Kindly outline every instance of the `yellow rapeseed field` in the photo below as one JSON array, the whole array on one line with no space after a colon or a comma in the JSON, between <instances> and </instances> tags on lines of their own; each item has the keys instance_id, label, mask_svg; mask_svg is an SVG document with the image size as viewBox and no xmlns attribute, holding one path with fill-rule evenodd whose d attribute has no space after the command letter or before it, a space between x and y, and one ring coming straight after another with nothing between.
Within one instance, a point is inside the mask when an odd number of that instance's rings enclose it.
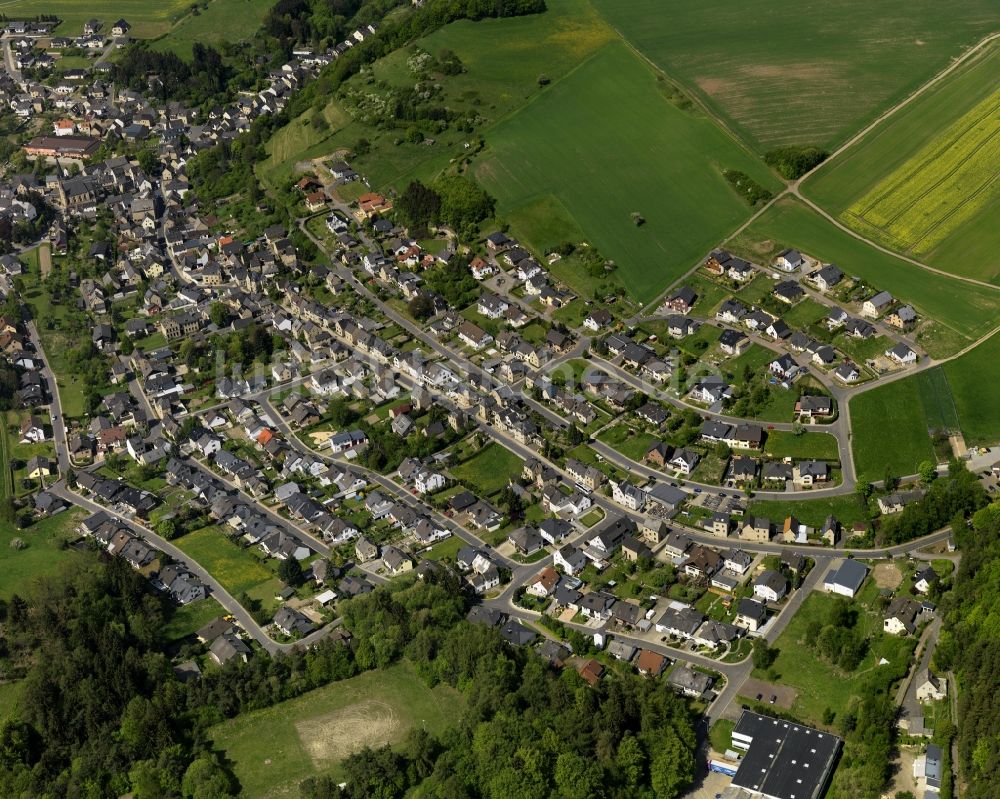
<instances>
[{"instance_id":1,"label":"yellow rapeseed field","mask_svg":"<svg viewBox=\"0 0 1000 799\"><path fill-rule=\"evenodd\" d=\"M844 214L845 221L893 247L918 254L929 252L1000 193L1000 89L959 119L851 206Z\"/></svg>"}]
</instances>

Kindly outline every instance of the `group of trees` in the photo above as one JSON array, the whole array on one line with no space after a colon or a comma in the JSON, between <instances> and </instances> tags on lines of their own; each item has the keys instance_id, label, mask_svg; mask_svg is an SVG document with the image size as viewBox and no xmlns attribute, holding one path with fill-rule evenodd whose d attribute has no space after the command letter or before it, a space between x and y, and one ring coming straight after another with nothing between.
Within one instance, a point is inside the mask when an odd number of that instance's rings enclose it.
<instances>
[{"instance_id":1,"label":"group of trees","mask_svg":"<svg viewBox=\"0 0 1000 799\"><path fill-rule=\"evenodd\" d=\"M115 64L113 73L115 81L123 84L134 90L150 93L162 101L179 100L198 105L223 96L231 89L232 71L220 52L213 47L196 42L193 45L192 60L188 63L171 51L158 51L150 49L146 43L140 42L131 46ZM150 75L155 75L157 79L150 82Z\"/></svg>"},{"instance_id":2,"label":"group of trees","mask_svg":"<svg viewBox=\"0 0 1000 799\"><path fill-rule=\"evenodd\" d=\"M988 503L988 495L975 474L969 471L962 462L954 460L950 463L947 475L933 481L921 499L905 507L902 512L881 518L876 537L878 544L892 545L915 539L951 524L961 527L970 516Z\"/></svg>"},{"instance_id":3,"label":"group of trees","mask_svg":"<svg viewBox=\"0 0 1000 799\"><path fill-rule=\"evenodd\" d=\"M425 286L440 296L453 308L464 308L478 298L481 288L479 284L471 274L468 256L456 253L443 265L429 269L424 274Z\"/></svg>"},{"instance_id":4,"label":"group of trees","mask_svg":"<svg viewBox=\"0 0 1000 799\"><path fill-rule=\"evenodd\" d=\"M958 720L956 734L959 773L965 786L964 796L970 799L985 799L996 795L995 765L1000 755L1000 660L997 656L997 632L1000 615L1000 530L1000 503L995 502L974 513L971 525L955 526L956 539L962 550L962 559L955 576L954 590L945 595L941 609L944 619L943 631L933 658L937 672L953 671L961 688L958 698Z\"/></svg>"},{"instance_id":5,"label":"group of trees","mask_svg":"<svg viewBox=\"0 0 1000 799\"><path fill-rule=\"evenodd\" d=\"M0 602L2 652L30 661L18 710L0 729L0 795L113 797L131 791L136 799L227 799L240 794L240 786L210 744L206 731L222 720L304 694L311 689L407 658L428 685L445 683L462 692L466 700L451 729L438 736L414 730L404 747L361 751L343 764L349 785L343 791L326 778L305 781L303 797L394 798L420 782L429 797L641 797L674 799L693 776L695 740L689 708L661 681L648 681L629 673L615 673L592 690L571 670L557 675L530 651L508 647L496 631L463 621L469 605L458 578L444 571L384 587L342 605L343 624L353 635L351 647L325 640L307 651L233 662L186 684L177 679L162 651L162 632L170 608L123 559L104 557L99 564L77 562L60 579L39 584L35 596Z\"/></svg>"},{"instance_id":6,"label":"group of trees","mask_svg":"<svg viewBox=\"0 0 1000 799\"><path fill-rule=\"evenodd\" d=\"M811 621L807 631L806 639L815 643L816 650L821 657L846 672L854 671L860 664L867 650L868 642L858 629L858 613L846 599L839 598L832 604L826 621L816 620Z\"/></svg>"},{"instance_id":7,"label":"group of trees","mask_svg":"<svg viewBox=\"0 0 1000 799\"><path fill-rule=\"evenodd\" d=\"M804 146L786 146L773 149L764 154L764 161L785 178L791 180L797 179L817 166L828 156L827 152L819 148Z\"/></svg>"},{"instance_id":8,"label":"group of trees","mask_svg":"<svg viewBox=\"0 0 1000 799\"><path fill-rule=\"evenodd\" d=\"M476 238L479 223L493 216L496 200L473 182L461 175L447 175L438 178L430 188L418 181L411 182L396 202L396 207L414 235L421 235L430 225L442 223L461 233L468 239Z\"/></svg>"}]
</instances>

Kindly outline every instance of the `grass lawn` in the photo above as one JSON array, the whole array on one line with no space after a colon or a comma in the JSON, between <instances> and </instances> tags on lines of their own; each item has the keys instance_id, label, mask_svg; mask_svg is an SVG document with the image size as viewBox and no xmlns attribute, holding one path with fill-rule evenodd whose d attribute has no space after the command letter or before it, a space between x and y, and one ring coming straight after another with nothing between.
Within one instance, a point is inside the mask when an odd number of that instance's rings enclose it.
<instances>
[{"instance_id":1,"label":"grass lawn","mask_svg":"<svg viewBox=\"0 0 1000 799\"><path fill-rule=\"evenodd\" d=\"M776 430L768 432L764 448L765 454L776 458L791 457L795 459L813 459L831 461L839 460L837 441L835 437L827 433L813 432L806 432L800 435L790 432Z\"/></svg>"},{"instance_id":2,"label":"grass lawn","mask_svg":"<svg viewBox=\"0 0 1000 799\"><path fill-rule=\"evenodd\" d=\"M283 585L272 570L256 557L253 551L244 549L227 539L220 527L211 526L187 534L177 539L174 543L214 576L236 599L245 591L251 598L260 600L264 608L275 607L274 595Z\"/></svg>"},{"instance_id":3,"label":"grass lawn","mask_svg":"<svg viewBox=\"0 0 1000 799\"><path fill-rule=\"evenodd\" d=\"M896 475L914 474L922 460L936 461L917 380L907 378L876 387L851 399L850 406L853 452L858 476L872 480L882 480L888 467Z\"/></svg>"},{"instance_id":4,"label":"grass lawn","mask_svg":"<svg viewBox=\"0 0 1000 799\"><path fill-rule=\"evenodd\" d=\"M150 38L166 33L176 19L186 14L191 0L161 0L154 2L142 0L16 0L5 4L3 12L10 19L34 18L37 14L53 14L63 20L56 33L64 36L81 35L84 21L95 17L103 21L105 34L109 35L112 24L120 17L124 17L132 26L129 36L137 38Z\"/></svg>"},{"instance_id":5,"label":"grass lawn","mask_svg":"<svg viewBox=\"0 0 1000 799\"><path fill-rule=\"evenodd\" d=\"M775 0L766 4L721 1L664 5L660 0L591 0L613 26L648 57L711 108L752 145L763 150L780 145L812 145L828 147L843 140L931 77L964 49L996 29L996 10L990 0L971 0L956 7L927 0L885 0L877 4L848 0L805 6L792 0ZM787 47L792 40L803 46Z\"/></svg>"},{"instance_id":6,"label":"grass lawn","mask_svg":"<svg viewBox=\"0 0 1000 799\"><path fill-rule=\"evenodd\" d=\"M756 253L762 258L768 258L787 246L794 246L815 257L837 263L846 274L858 277L872 286L889 291L896 297L915 306L922 315L935 319L969 339L983 335L995 325L1000 303L1000 294L925 271L892 256L875 250L829 223L798 200L786 199L775 204L732 242L734 249Z\"/></svg>"},{"instance_id":7,"label":"grass lawn","mask_svg":"<svg viewBox=\"0 0 1000 799\"><path fill-rule=\"evenodd\" d=\"M891 248L907 251L947 271L1000 284L1000 265L993 256L1000 244L1000 228L990 222L1000 211L1000 183L976 192L976 188L995 171L981 165L975 169L976 158L991 159L989 145L972 152L978 140L997 131L996 103L1000 100L995 79L1000 66L1000 47L996 42L916 100L878 126L863 139L805 183L806 194L851 226ZM992 97L992 113L980 105ZM929 182L933 191L919 188L919 181ZM940 203L935 210L923 204ZM964 168L974 171L962 178Z\"/></svg>"},{"instance_id":8,"label":"grass lawn","mask_svg":"<svg viewBox=\"0 0 1000 799\"><path fill-rule=\"evenodd\" d=\"M811 298L807 297L788 310L782 317L789 327L797 329L809 326L827 317L830 309L825 305Z\"/></svg>"},{"instance_id":9,"label":"grass lawn","mask_svg":"<svg viewBox=\"0 0 1000 799\"><path fill-rule=\"evenodd\" d=\"M713 749L719 753L723 753L732 748L732 733L735 726L735 722L728 719L720 719L713 724L709 734L709 740Z\"/></svg>"},{"instance_id":10,"label":"grass lawn","mask_svg":"<svg viewBox=\"0 0 1000 799\"><path fill-rule=\"evenodd\" d=\"M489 496L501 490L511 478L516 478L520 473L523 466L522 460L516 455L500 445L491 442L470 459L450 470L455 478L470 483L482 496Z\"/></svg>"},{"instance_id":11,"label":"grass lawn","mask_svg":"<svg viewBox=\"0 0 1000 799\"><path fill-rule=\"evenodd\" d=\"M274 4L272 0L211 0L208 8L185 17L165 36L154 43L152 49L173 52L186 60L191 58L193 43L198 42L207 45L217 45L223 42L236 42L250 38L260 28L266 13Z\"/></svg>"},{"instance_id":12,"label":"grass lawn","mask_svg":"<svg viewBox=\"0 0 1000 799\"><path fill-rule=\"evenodd\" d=\"M604 511L600 508L595 508L580 518L580 523L584 526L588 528L592 527L604 519Z\"/></svg>"},{"instance_id":13,"label":"grass lawn","mask_svg":"<svg viewBox=\"0 0 1000 799\"><path fill-rule=\"evenodd\" d=\"M373 671L311 691L302 696L265 709L245 714L214 727L209 734L214 747L223 751L241 785L242 795L259 799L294 794L301 779L320 774L331 774L338 779L341 775L338 766L345 757L366 745L400 744L412 726L422 725L431 733L441 732L457 719L462 697L446 685L428 689L409 665L399 664L383 670Z\"/></svg>"},{"instance_id":14,"label":"grass lawn","mask_svg":"<svg viewBox=\"0 0 1000 799\"><path fill-rule=\"evenodd\" d=\"M866 521L856 496L852 494L827 498L795 500L765 501L751 501L747 513L763 516L778 522L793 514L801 523L814 527L819 528L828 516L832 515L845 526L849 526L856 521Z\"/></svg>"},{"instance_id":15,"label":"grass lawn","mask_svg":"<svg viewBox=\"0 0 1000 799\"><path fill-rule=\"evenodd\" d=\"M164 641L169 642L184 638L195 633L199 629L214 619L227 614L223 607L211 596L205 599L174 608L169 619L162 629L162 637Z\"/></svg>"},{"instance_id":16,"label":"grass lawn","mask_svg":"<svg viewBox=\"0 0 1000 799\"><path fill-rule=\"evenodd\" d=\"M750 213L750 209L731 189L720 172L725 168L742 170L773 189L777 185L767 170L705 117L681 110L664 95L667 88L637 55L619 42L606 45L563 80L554 82L540 96L487 135L487 151L474 167L477 178L497 197L500 215L507 217L553 194L601 253L618 264L618 276L631 295L641 302L649 302ZM630 214L640 212L646 223L637 227ZM594 114L598 108L615 108L615 114ZM563 222L549 238L554 242L562 234ZM513 233L521 235L515 221Z\"/></svg>"},{"instance_id":17,"label":"grass lawn","mask_svg":"<svg viewBox=\"0 0 1000 799\"><path fill-rule=\"evenodd\" d=\"M0 583L0 599L8 600L15 593L23 595L29 591L37 578L55 576L62 566L74 560L87 557L85 553L72 549L63 549L60 544L80 537L74 528L87 515L80 510L71 509L49 518L40 520L27 529L16 531L0 526L0 574L4 575ZM18 550L11 547L10 542L17 537L27 544L26 548Z\"/></svg>"},{"instance_id":18,"label":"grass lawn","mask_svg":"<svg viewBox=\"0 0 1000 799\"><path fill-rule=\"evenodd\" d=\"M806 640L810 622L816 620L825 623L834 602L839 601L832 595L813 592L806 599L785 630L775 643L779 653L773 667L779 676L778 682L795 688L799 692L791 710L796 717L807 723L820 724L824 709L830 708L839 714L848 708L859 694L871 672L878 668L879 659L883 657L895 665L910 659L915 643L913 639L901 638L883 633L881 615L867 609L859 600L852 603L858 611L858 628L870 641L868 652L857 669L853 672L845 673L820 658L814 651L813 642ZM766 672L755 670L753 676L768 680Z\"/></svg>"},{"instance_id":19,"label":"grass lawn","mask_svg":"<svg viewBox=\"0 0 1000 799\"><path fill-rule=\"evenodd\" d=\"M0 683L0 727L13 715L22 694L24 683L19 681Z\"/></svg>"},{"instance_id":20,"label":"grass lawn","mask_svg":"<svg viewBox=\"0 0 1000 799\"><path fill-rule=\"evenodd\" d=\"M607 428L598 434L597 438L631 460L642 463L645 454L657 438L650 434L637 430L629 425L624 423Z\"/></svg>"},{"instance_id":21,"label":"grass lawn","mask_svg":"<svg viewBox=\"0 0 1000 799\"><path fill-rule=\"evenodd\" d=\"M465 545L464 539L454 535L435 544L423 554L423 557L432 560L441 560L454 561L458 551Z\"/></svg>"}]
</instances>

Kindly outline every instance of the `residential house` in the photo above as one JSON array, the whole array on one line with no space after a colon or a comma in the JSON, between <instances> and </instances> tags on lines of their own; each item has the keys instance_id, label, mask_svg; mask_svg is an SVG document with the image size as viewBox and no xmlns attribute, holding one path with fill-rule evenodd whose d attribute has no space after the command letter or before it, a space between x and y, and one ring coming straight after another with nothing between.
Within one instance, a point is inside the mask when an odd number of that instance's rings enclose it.
<instances>
[{"instance_id":1,"label":"residential house","mask_svg":"<svg viewBox=\"0 0 1000 799\"><path fill-rule=\"evenodd\" d=\"M788 588L787 580L783 575L776 571L768 569L764 571L754 580L753 587L754 596L768 602L778 602L786 595Z\"/></svg>"}]
</instances>

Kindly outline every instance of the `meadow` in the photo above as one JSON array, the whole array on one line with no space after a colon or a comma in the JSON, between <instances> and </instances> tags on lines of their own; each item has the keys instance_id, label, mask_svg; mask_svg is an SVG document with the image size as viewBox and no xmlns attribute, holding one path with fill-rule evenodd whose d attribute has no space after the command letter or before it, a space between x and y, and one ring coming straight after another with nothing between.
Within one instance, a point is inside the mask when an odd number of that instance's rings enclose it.
<instances>
[{"instance_id":1,"label":"meadow","mask_svg":"<svg viewBox=\"0 0 1000 799\"><path fill-rule=\"evenodd\" d=\"M843 0L804 5L793 0L758 0L741 3L719 0L685 4L659 0L591 0L601 13L625 38L687 91L715 112L750 145L761 150L783 145L813 145L830 149L926 81L967 48L997 28L996 5L990 0L972 0L959 4L943 4L927 0L884 0L878 3Z\"/></svg>"},{"instance_id":2,"label":"meadow","mask_svg":"<svg viewBox=\"0 0 1000 799\"><path fill-rule=\"evenodd\" d=\"M417 41L414 46L398 50L377 61L367 73L353 78L344 86L346 91L374 91L377 81L389 87L410 88L416 79L407 62L417 49L435 56L445 49L457 54L465 71L455 76L437 76L445 104L455 112L476 118L477 134L484 132L539 93L539 75L556 82L616 35L596 12L581 0L549 0L546 13L502 19L455 22ZM377 188L402 190L412 178L428 180L447 167L452 159L466 156L465 144L473 137L453 127L433 135L433 144L406 141L405 129L384 129L352 119L335 97L323 113L336 120L325 130L310 129L311 110L291 123L296 129L286 136L279 132L268 146L269 159L258 172L271 185L291 176L295 163L342 149L352 150L361 137L371 142L369 152L355 155L351 164Z\"/></svg>"},{"instance_id":3,"label":"meadow","mask_svg":"<svg viewBox=\"0 0 1000 799\"><path fill-rule=\"evenodd\" d=\"M174 543L216 578L230 594L238 599L245 591L253 600L259 600L264 608L275 608L278 604L274 595L284 587L272 570L260 560L254 551L243 549L228 539L221 528L211 526L187 534L177 539Z\"/></svg>"},{"instance_id":4,"label":"meadow","mask_svg":"<svg viewBox=\"0 0 1000 799\"><path fill-rule=\"evenodd\" d=\"M475 176L498 200L499 215L517 220L518 210L552 194L602 255L617 262L617 276L635 299L646 303L695 264L700 257L749 214L749 209L721 176L721 168L741 169L772 189L777 185L770 173L707 118L681 110L665 96L666 88L641 60L622 44L614 43L604 47L565 79L556 83L487 135L487 150L475 163ZM535 244L543 249L558 244L565 224L557 224L548 236L534 232ZM633 211L646 219L641 226L632 221ZM520 234L515 222L512 233ZM614 114L599 111L614 108Z\"/></svg>"},{"instance_id":5,"label":"meadow","mask_svg":"<svg viewBox=\"0 0 1000 799\"><path fill-rule=\"evenodd\" d=\"M198 10L180 19L167 34L152 44L154 50L173 52L185 59L190 59L194 43L217 45L223 42L232 43L251 38L261 26L267 12L275 4L275 0L210 0L206 8Z\"/></svg>"},{"instance_id":6,"label":"meadow","mask_svg":"<svg viewBox=\"0 0 1000 799\"><path fill-rule=\"evenodd\" d=\"M66 543L79 537L75 527L87 514L72 508L55 516L41 520L24 530L17 530L0 528L0 574L4 575L0 583L0 600L8 600L14 593L23 595L29 592L38 579L57 576L60 568L73 561L87 557L86 553L64 547ZM15 549L9 545L16 538L20 538L27 546L22 549Z\"/></svg>"},{"instance_id":7,"label":"meadow","mask_svg":"<svg viewBox=\"0 0 1000 799\"><path fill-rule=\"evenodd\" d=\"M938 339L921 337L920 342L935 358L950 354L993 329L1000 306L1000 292L964 283L921 269L871 247L838 228L797 200L783 199L771 207L732 243L734 247L754 254L758 258L767 258L787 246L793 246L826 262L835 262L847 275L857 277L874 287L890 291L898 299L913 304L920 314L934 319L957 334Z\"/></svg>"},{"instance_id":8,"label":"meadow","mask_svg":"<svg viewBox=\"0 0 1000 799\"><path fill-rule=\"evenodd\" d=\"M835 437L826 432L805 432L800 435L790 432L774 430L768 432L764 448L765 454L773 458L791 457L795 459L814 459L830 461L839 460L837 441Z\"/></svg>"},{"instance_id":9,"label":"meadow","mask_svg":"<svg viewBox=\"0 0 1000 799\"><path fill-rule=\"evenodd\" d=\"M469 483L483 496L490 496L505 487L510 479L519 477L523 463L520 458L505 448L495 443L490 443L468 460L450 470L456 479Z\"/></svg>"},{"instance_id":10,"label":"meadow","mask_svg":"<svg viewBox=\"0 0 1000 799\"><path fill-rule=\"evenodd\" d=\"M817 528L821 527L828 516L833 515L843 525L850 526L853 522L865 520L865 516L859 504L857 497L853 495L841 495L827 498L765 501L751 501L747 513L757 516L763 516L779 523L792 514L802 523Z\"/></svg>"},{"instance_id":11,"label":"meadow","mask_svg":"<svg viewBox=\"0 0 1000 799\"><path fill-rule=\"evenodd\" d=\"M857 476L871 481L882 480L887 469L896 475L915 474L920 463L924 461L936 462L936 458L929 434L927 420L920 394L920 386L916 379L906 378L880 386L856 396L850 400L850 413L852 432L852 445Z\"/></svg>"},{"instance_id":12,"label":"meadow","mask_svg":"<svg viewBox=\"0 0 1000 799\"><path fill-rule=\"evenodd\" d=\"M1000 282L1000 265L993 256L1000 244L1000 229L989 223L1000 211L995 162L984 159L990 147L996 147L1000 122L996 76L1000 66L1000 44L994 43L868 133L865 137L804 182L803 190L810 198L864 234L899 249L911 248L923 261L949 272L993 282ZM908 203L914 204L888 225L886 216L871 216L889 208L896 210ZM979 163L978 175L971 167Z\"/></svg>"},{"instance_id":13,"label":"meadow","mask_svg":"<svg viewBox=\"0 0 1000 799\"><path fill-rule=\"evenodd\" d=\"M779 652L772 669L780 675L778 682L794 687L798 691L792 710L796 718L809 723L820 724L825 710L830 708L839 714L850 708L867 686L872 671L879 668L878 661L882 656L896 667L911 656L915 643L913 639L901 638L883 633L880 613L870 610L860 599L850 603L858 612L856 629L870 640L868 651L858 668L851 672L844 673L814 653L812 643L807 637L812 622L826 623L833 605L841 600L831 595L815 592L807 597L775 644ZM858 597L872 596L873 583L870 579ZM753 676L763 679L769 678L766 672L755 670Z\"/></svg>"},{"instance_id":14,"label":"meadow","mask_svg":"<svg viewBox=\"0 0 1000 799\"><path fill-rule=\"evenodd\" d=\"M364 746L396 745L402 742L410 729L418 724L433 733L440 732L457 719L462 698L454 690L442 685L429 689L416 675L411 667L404 663L331 684L269 708L240 715L211 729L209 733L214 747L223 751L241 785L241 795L257 799L298 794L297 784L307 777L320 774L339 776L338 766L345 757Z\"/></svg>"},{"instance_id":15,"label":"meadow","mask_svg":"<svg viewBox=\"0 0 1000 799\"><path fill-rule=\"evenodd\" d=\"M931 430L960 430L968 446L996 444L1000 439L1000 421L995 410L1000 406L1000 337L995 335L967 353L932 369L872 389L853 398L850 403L854 453L858 475L874 480L881 479L887 465L897 474L913 474L922 460L936 461L929 436Z\"/></svg>"}]
</instances>

